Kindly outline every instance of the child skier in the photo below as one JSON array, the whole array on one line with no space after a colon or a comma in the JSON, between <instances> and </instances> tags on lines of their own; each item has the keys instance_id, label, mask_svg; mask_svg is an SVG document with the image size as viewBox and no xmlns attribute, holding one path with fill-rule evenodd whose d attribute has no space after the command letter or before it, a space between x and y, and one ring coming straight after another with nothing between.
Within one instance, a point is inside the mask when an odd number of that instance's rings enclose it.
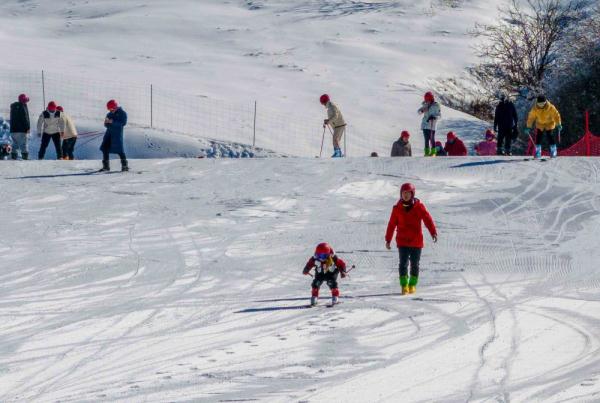
<instances>
[{"instance_id":1,"label":"child skier","mask_svg":"<svg viewBox=\"0 0 600 403\"><path fill-rule=\"evenodd\" d=\"M481 142L475 146L475 152L480 156L492 156L497 154L498 145L495 140L495 134L491 129L487 129L485 136L485 141Z\"/></svg>"},{"instance_id":2,"label":"child skier","mask_svg":"<svg viewBox=\"0 0 600 403\"><path fill-rule=\"evenodd\" d=\"M387 250L391 249L391 242L395 231L396 233L396 241L400 258L399 265L400 285L402 289L402 295L415 293L419 275L419 265L422 249L424 246L421 222L424 222L431 235L434 242L437 242L437 233L435 225L431 216L424 205L420 200L415 198L415 186L410 183L406 183L401 186L400 193L401 197L398 203L393 207L387 228L385 237ZM410 260L410 279L408 275L408 266Z\"/></svg>"},{"instance_id":3,"label":"child skier","mask_svg":"<svg viewBox=\"0 0 600 403\"><path fill-rule=\"evenodd\" d=\"M8 123L0 116L0 160L6 160L11 155L12 151L13 140L10 133L10 127Z\"/></svg>"},{"instance_id":4,"label":"child skier","mask_svg":"<svg viewBox=\"0 0 600 403\"><path fill-rule=\"evenodd\" d=\"M319 289L323 282L326 282L331 291L332 299L332 306L338 302L339 292L337 281L338 273L340 273L342 278L346 278L346 264L341 258L337 257L329 244L325 243L319 243L316 248L314 255L307 262L303 270L303 275L308 275L311 270L315 267L315 275L312 283L311 302L311 306L316 306L318 301Z\"/></svg>"}]
</instances>

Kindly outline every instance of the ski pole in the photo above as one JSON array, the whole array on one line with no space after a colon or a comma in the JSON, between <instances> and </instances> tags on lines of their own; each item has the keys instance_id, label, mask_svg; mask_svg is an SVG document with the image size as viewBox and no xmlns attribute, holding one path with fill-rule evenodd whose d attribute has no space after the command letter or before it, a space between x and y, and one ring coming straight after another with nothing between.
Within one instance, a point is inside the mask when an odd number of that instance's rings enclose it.
<instances>
[{"instance_id":1,"label":"ski pole","mask_svg":"<svg viewBox=\"0 0 600 403\"><path fill-rule=\"evenodd\" d=\"M535 155L535 150L536 144L531 135L532 134L528 134L529 138L532 143L533 147L533 155Z\"/></svg>"},{"instance_id":2,"label":"ski pole","mask_svg":"<svg viewBox=\"0 0 600 403\"><path fill-rule=\"evenodd\" d=\"M346 270L346 274L347 274L352 271L352 270L356 268L355 264L354 266L353 264L352 266L347 272Z\"/></svg>"},{"instance_id":3,"label":"ski pole","mask_svg":"<svg viewBox=\"0 0 600 403\"><path fill-rule=\"evenodd\" d=\"M321 146L319 157L320 159L322 156L322 154L324 142L325 131L326 129L324 124L323 130Z\"/></svg>"}]
</instances>

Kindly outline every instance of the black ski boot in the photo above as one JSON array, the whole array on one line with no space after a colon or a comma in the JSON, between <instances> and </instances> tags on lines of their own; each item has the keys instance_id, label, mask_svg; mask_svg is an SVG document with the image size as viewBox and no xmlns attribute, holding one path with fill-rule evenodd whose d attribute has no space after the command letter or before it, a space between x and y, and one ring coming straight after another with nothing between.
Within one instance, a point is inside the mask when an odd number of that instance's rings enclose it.
<instances>
[{"instance_id":1,"label":"black ski boot","mask_svg":"<svg viewBox=\"0 0 600 403\"><path fill-rule=\"evenodd\" d=\"M18 158L18 153L14 152L12 152L11 155L11 159L13 160L17 160Z\"/></svg>"},{"instance_id":2,"label":"black ski boot","mask_svg":"<svg viewBox=\"0 0 600 403\"><path fill-rule=\"evenodd\" d=\"M97 172L106 172L110 171L110 167L109 162L108 160L103 160L102 163L103 167Z\"/></svg>"},{"instance_id":3,"label":"black ski boot","mask_svg":"<svg viewBox=\"0 0 600 403\"><path fill-rule=\"evenodd\" d=\"M22 152L22 160L28 160L29 153L27 152Z\"/></svg>"},{"instance_id":4,"label":"black ski boot","mask_svg":"<svg viewBox=\"0 0 600 403\"><path fill-rule=\"evenodd\" d=\"M122 165L121 171L124 172L129 171L128 162L127 160L121 160L121 167Z\"/></svg>"}]
</instances>

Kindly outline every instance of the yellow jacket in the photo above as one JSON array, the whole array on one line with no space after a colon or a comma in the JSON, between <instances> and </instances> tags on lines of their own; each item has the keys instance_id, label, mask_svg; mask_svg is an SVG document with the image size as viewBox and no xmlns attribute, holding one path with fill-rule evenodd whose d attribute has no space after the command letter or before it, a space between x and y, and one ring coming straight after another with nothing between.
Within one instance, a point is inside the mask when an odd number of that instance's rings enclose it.
<instances>
[{"instance_id":1,"label":"yellow jacket","mask_svg":"<svg viewBox=\"0 0 600 403\"><path fill-rule=\"evenodd\" d=\"M557 125L561 124L561 118L559 113L555 106L550 103L551 102L546 102L546 105L542 108L540 108L536 105L532 108L528 116L527 125L528 128L532 128L535 122L536 128L540 130L553 130Z\"/></svg>"}]
</instances>

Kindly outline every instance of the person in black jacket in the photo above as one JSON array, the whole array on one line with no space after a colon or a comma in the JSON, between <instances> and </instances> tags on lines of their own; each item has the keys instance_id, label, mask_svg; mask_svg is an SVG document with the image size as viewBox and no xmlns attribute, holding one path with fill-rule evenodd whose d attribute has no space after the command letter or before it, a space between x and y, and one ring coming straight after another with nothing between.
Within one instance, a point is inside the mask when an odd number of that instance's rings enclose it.
<instances>
[{"instance_id":1,"label":"person in black jacket","mask_svg":"<svg viewBox=\"0 0 600 403\"><path fill-rule=\"evenodd\" d=\"M30 121L27 103L30 101L26 94L19 94L18 101L10 105L10 133L14 142L11 154L11 158L15 161L18 157L19 151L23 160L27 160L29 155L28 142L30 130Z\"/></svg>"},{"instance_id":2,"label":"person in black jacket","mask_svg":"<svg viewBox=\"0 0 600 403\"><path fill-rule=\"evenodd\" d=\"M503 91L499 91L498 97L500 101L495 110L494 131L498 133L497 152L498 155L511 155L511 143L513 139L513 133L517 133L518 116L513 102L509 98L507 93Z\"/></svg>"}]
</instances>

